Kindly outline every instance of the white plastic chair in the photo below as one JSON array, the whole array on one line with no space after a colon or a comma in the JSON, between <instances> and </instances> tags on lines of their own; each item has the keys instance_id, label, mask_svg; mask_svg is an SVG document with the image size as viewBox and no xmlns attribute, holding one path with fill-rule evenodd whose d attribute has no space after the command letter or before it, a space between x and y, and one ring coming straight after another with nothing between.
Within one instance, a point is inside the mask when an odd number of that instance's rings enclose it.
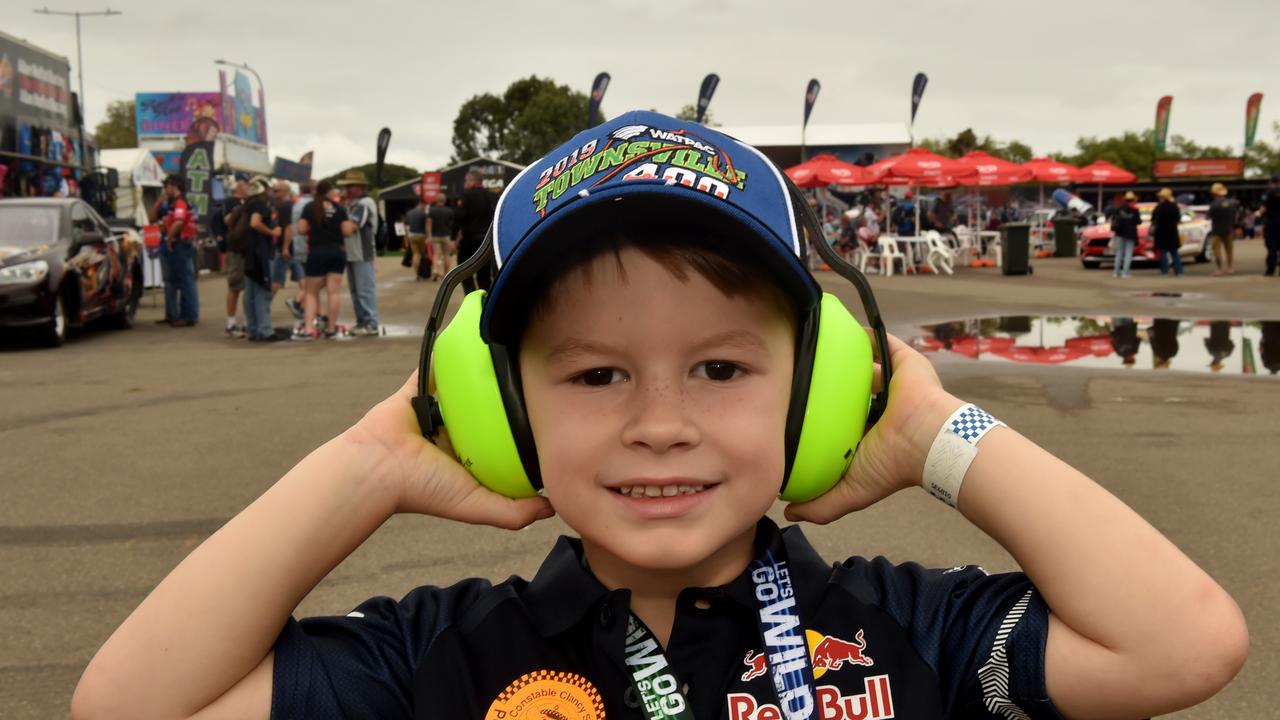
<instances>
[{"instance_id":1,"label":"white plastic chair","mask_svg":"<svg viewBox=\"0 0 1280 720\"><path fill-rule=\"evenodd\" d=\"M954 228L954 241L949 235L943 238L954 252L956 260L963 263L978 259L981 253L981 246L977 234L966 226L961 225Z\"/></svg>"},{"instance_id":2,"label":"white plastic chair","mask_svg":"<svg viewBox=\"0 0 1280 720\"><path fill-rule=\"evenodd\" d=\"M904 275L909 269L906 257L893 237L882 234L877 241L881 250L877 252L869 248L861 253L860 270L865 274L868 261L872 259L876 260L879 271L886 276L893 276L893 264L898 261L902 264Z\"/></svg>"},{"instance_id":3,"label":"white plastic chair","mask_svg":"<svg viewBox=\"0 0 1280 720\"><path fill-rule=\"evenodd\" d=\"M924 236L927 240L926 263L935 275L939 274L939 267L949 275L953 274L953 266L955 259L955 252L944 242L939 232L930 230L926 232Z\"/></svg>"}]
</instances>

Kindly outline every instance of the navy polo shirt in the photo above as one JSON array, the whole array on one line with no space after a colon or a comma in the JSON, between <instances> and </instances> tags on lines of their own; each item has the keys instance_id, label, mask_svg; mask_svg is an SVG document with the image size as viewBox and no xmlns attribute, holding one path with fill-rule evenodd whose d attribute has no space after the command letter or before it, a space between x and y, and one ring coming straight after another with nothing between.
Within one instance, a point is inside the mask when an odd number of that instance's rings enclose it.
<instances>
[{"instance_id":1,"label":"navy polo shirt","mask_svg":"<svg viewBox=\"0 0 1280 720\"><path fill-rule=\"evenodd\" d=\"M487 720L644 718L625 654L629 590L607 591L585 567L580 540L561 537L531 582L515 577L497 585L476 578L447 587L418 587L399 601L384 597L371 598L346 616L290 620L275 643L272 718L483 718ZM886 718L1060 718L1045 691L1044 661L1049 609L1021 572L990 576L974 565L942 570L855 557L833 566L823 561L796 526L780 530L766 518L757 527L756 548L785 552L814 671L814 719L875 720ZM685 589L678 598L675 622L665 655L697 719L782 720L763 651L753 582L746 571L726 587Z\"/></svg>"}]
</instances>

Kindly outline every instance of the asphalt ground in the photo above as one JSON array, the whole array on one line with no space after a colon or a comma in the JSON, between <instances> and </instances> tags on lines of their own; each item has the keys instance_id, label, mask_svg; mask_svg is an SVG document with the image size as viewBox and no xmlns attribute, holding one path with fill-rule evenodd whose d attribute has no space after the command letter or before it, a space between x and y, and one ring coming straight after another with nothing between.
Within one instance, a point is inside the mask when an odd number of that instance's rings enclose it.
<instances>
[{"instance_id":1,"label":"asphalt ground","mask_svg":"<svg viewBox=\"0 0 1280 720\"><path fill-rule=\"evenodd\" d=\"M158 296L145 299L134 330L84 332L56 351L5 342L0 351L0 716L15 719L65 717L72 690L87 661L118 624L185 555L316 446L343 430L402 383L417 363L418 338L437 285L415 282L393 256L378 262L380 315L393 334L373 339L261 345L227 339L222 333L223 277L200 278L202 322L183 330L152 324L161 314ZM1178 718L1280 717L1280 629L1275 616L1280 589L1276 442L1280 421L1280 378L986 363L935 355L934 361L949 390L982 406L1100 482L1148 519L1231 591L1250 622L1251 655L1241 675L1217 697ZM1237 275L1213 279L1207 265L1190 266L1184 279L1164 278L1148 268L1127 281L1082 268L1074 259L1038 259L1032 276L1004 277L995 269L960 270L955 276L872 278L884 316L894 332L910 336L923 323L1007 314L1160 316L1217 319L1280 319L1280 280L1262 277L1259 241L1240 243ZM446 584L467 576L531 575L564 526L556 519L516 533L418 517L394 517L306 598L297 615L344 613L369 595L400 596L419 584ZM818 549L831 561L858 554L944 567L975 562L994 572L1015 567L1004 550L957 514L920 492L904 492L833 525L806 530ZM820 280L853 307L857 295L839 277L823 272ZM1145 290L1199 293L1199 299L1135 296ZM1186 663L1196 663L1199 637L1186 637ZM284 326L292 320L277 301L274 320Z\"/></svg>"}]
</instances>

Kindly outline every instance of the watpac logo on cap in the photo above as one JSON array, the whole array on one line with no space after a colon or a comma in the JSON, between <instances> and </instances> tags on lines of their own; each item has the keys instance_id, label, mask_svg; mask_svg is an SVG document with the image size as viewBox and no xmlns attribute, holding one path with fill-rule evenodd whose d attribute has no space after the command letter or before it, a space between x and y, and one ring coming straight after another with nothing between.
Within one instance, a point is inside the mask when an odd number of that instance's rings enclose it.
<instances>
[{"instance_id":1,"label":"watpac logo on cap","mask_svg":"<svg viewBox=\"0 0 1280 720\"><path fill-rule=\"evenodd\" d=\"M589 191L609 182L660 181L667 185L680 185L726 200L733 191L746 189L747 173L736 167L727 149L709 138L694 135L686 128L674 129L636 123L617 127L602 138L593 138L557 157L546 158L533 190L532 209L540 217L545 216L550 206L571 191Z\"/></svg>"}]
</instances>

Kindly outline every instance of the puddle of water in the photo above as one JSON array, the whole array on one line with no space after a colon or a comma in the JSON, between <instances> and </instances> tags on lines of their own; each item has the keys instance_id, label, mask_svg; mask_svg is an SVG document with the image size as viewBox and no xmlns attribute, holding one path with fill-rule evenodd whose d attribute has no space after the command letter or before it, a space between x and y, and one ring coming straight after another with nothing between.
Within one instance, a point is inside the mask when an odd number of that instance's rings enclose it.
<instances>
[{"instance_id":1,"label":"puddle of water","mask_svg":"<svg viewBox=\"0 0 1280 720\"><path fill-rule=\"evenodd\" d=\"M1141 291L1139 292L1130 293L1130 296L1144 298L1161 298L1192 299L1204 299L1205 293L1188 292L1162 291Z\"/></svg>"},{"instance_id":2,"label":"puddle of water","mask_svg":"<svg viewBox=\"0 0 1280 720\"><path fill-rule=\"evenodd\" d=\"M423 328L410 326L391 324L380 324L380 337L397 338L420 336ZM372 335L359 337L350 335L345 332L350 327L345 327L343 331L331 339L335 341L353 341L375 339ZM292 332L292 326L278 326L274 328L277 336L283 339L288 339Z\"/></svg>"},{"instance_id":3,"label":"puddle of water","mask_svg":"<svg viewBox=\"0 0 1280 720\"><path fill-rule=\"evenodd\" d=\"M1146 317L1100 316L1008 316L957 321L922 327L924 333L910 341L921 352L961 356L984 361L1067 365L1076 367L1166 369L1212 374L1276 375L1280 370L1280 321L1192 320Z\"/></svg>"}]
</instances>

